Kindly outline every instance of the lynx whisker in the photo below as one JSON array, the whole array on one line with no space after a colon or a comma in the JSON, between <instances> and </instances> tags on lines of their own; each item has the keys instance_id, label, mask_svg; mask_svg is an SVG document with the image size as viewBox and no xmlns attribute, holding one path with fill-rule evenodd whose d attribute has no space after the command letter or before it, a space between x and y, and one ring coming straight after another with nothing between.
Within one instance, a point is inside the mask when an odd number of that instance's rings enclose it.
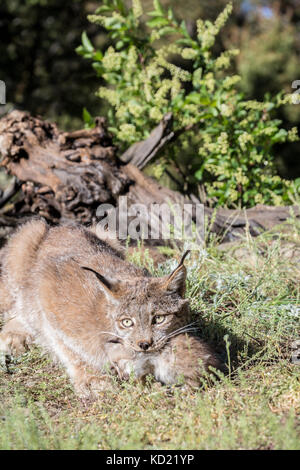
<instances>
[{"instance_id":1,"label":"lynx whisker","mask_svg":"<svg viewBox=\"0 0 300 470\"><path fill-rule=\"evenodd\" d=\"M195 321L191 323L175 330L172 332L164 336L157 341L155 345L156 347L160 345L161 343L166 341L171 338L180 334L193 331L196 331L200 328L191 326L198 322L196 321Z\"/></svg>"},{"instance_id":2,"label":"lynx whisker","mask_svg":"<svg viewBox=\"0 0 300 470\"><path fill-rule=\"evenodd\" d=\"M169 335L173 334L181 332L181 331L186 329L187 328L191 327L197 323L197 321L194 321L175 330L168 334L171 334ZM195 328L197 327L192 327Z\"/></svg>"},{"instance_id":3,"label":"lynx whisker","mask_svg":"<svg viewBox=\"0 0 300 470\"><path fill-rule=\"evenodd\" d=\"M196 331L199 329L194 327L193 327L191 328L187 328L180 331L178 331L171 333L168 335L167 335L166 339L169 339L180 334L186 333L189 332Z\"/></svg>"},{"instance_id":4,"label":"lynx whisker","mask_svg":"<svg viewBox=\"0 0 300 470\"><path fill-rule=\"evenodd\" d=\"M151 351L156 351L161 349L165 344L168 340L176 336L180 335L184 333L194 332L198 330L195 328L191 328L182 331L167 335L163 337L155 344L155 348L152 348Z\"/></svg>"}]
</instances>

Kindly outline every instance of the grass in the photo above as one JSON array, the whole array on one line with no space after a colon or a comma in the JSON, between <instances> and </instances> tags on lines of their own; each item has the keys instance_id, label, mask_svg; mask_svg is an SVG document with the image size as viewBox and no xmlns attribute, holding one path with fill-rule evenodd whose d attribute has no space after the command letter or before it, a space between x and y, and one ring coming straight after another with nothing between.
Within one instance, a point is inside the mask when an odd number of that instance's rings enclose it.
<instances>
[{"instance_id":1,"label":"grass","mask_svg":"<svg viewBox=\"0 0 300 470\"><path fill-rule=\"evenodd\" d=\"M0 449L300 449L300 417L300 366L291 362L290 343L299 337L300 295L300 230L297 222L293 220L289 229L279 235L265 234L254 240L249 237L237 244L229 245L224 249L216 243L208 243L206 250L192 256L188 263L188 291L194 315L198 320L201 335L213 344L231 367L231 374L218 381L212 379L205 381L199 390L187 391L180 388L169 389L152 383L144 386L131 383L115 384L114 390L99 395L99 400L92 403L77 399L63 370L52 362L36 347L8 365L9 371L0 371ZM133 254L135 262L145 264L158 274L169 272L175 260L169 260L155 269L145 249L143 255Z\"/></svg>"}]
</instances>

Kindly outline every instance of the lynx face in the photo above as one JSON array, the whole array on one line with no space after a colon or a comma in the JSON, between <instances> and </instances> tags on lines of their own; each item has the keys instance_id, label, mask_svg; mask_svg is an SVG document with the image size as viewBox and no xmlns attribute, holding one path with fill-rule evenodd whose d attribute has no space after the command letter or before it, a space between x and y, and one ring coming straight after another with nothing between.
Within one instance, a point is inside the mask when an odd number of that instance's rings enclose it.
<instances>
[{"instance_id":1,"label":"lynx face","mask_svg":"<svg viewBox=\"0 0 300 470\"><path fill-rule=\"evenodd\" d=\"M145 295L137 301L133 299L131 301L122 300L120 304L120 309L114 320L115 331L125 344L136 351L151 351L159 349L163 347L170 335L187 323L188 307L188 301L181 298L177 295L160 292L157 286L150 286L146 290ZM152 290L152 295L148 292ZM160 295L159 299L156 298Z\"/></svg>"},{"instance_id":2,"label":"lynx face","mask_svg":"<svg viewBox=\"0 0 300 470\"><path fill-rule=\"evenodd\" d=\"M144 278L125 282L109 280L90 268L84 267L82 268L94 273L99 281L99 287L106 295L110 320L111 343L120 343L136 352L150 352L162 348L170 337L179 329L184 329L188 322L189 308L189 301L183 298L185 290L186 270L181 263L172 274L164 278Z\"/></svg>"}]
</instances>

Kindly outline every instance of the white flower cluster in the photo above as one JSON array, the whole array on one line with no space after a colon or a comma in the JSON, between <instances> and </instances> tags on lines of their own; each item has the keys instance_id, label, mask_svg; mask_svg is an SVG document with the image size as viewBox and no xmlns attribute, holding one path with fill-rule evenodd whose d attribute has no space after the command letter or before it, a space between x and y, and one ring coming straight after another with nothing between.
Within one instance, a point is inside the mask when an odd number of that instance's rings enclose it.
<instances>
[{"instance_id":1,"label":"white flower cluster","mask_svg":"<svg viewBox=\"0 0 300 470\"><path fill-rule=\"evenodd\" d=\"M139 0L132 0L132 4L133 14L135 18L136 19L138 19L141 15L142 17L143 11L143 7L142 9L141 1Z\"/></svg>"},{"instance_id":2,"label":"white flower cluster","mask_svg":"<svg viewBox=\"0 0 300 470\"><path fill-rule=\"evenodd\" d=\"M228 139L228 134L225 132L221 132L221 133L217 140L218 147L221 154L227 154L229 146Z\"/></svg>"},{"instance_id":3,"label":"white flower cluster","mask_svg":"<svg viewBox=\"0 0 300 470\"><path fill-rule=\"evenodd\" d=\"M107 100L111 105L116 107L117 106L119 105L119 96L117 92L115 90L104 87L100 87L96 95Z\"/></svg>"},{"instance_id":4,"label":"white flower cluster","mask_svg":"<svg viewBox=\"0 0 300 470\"><path fill-rule=\"evenodd\" d=\"M197 35L200 42L201 40L202 47L205 49L209 49L214 45L216 35L217 35L226 22L232 11L232 3L229 3L217 18L214 24L208 20L204 22L201 18L197 22Z\"/></svg>"},{"instance_id":5,"label":"white flower cluster","mask_svg":"<svg viewBox=\"0 0 300 470\"><path fill-rule=\"evenodd\" d=\"M198 51L192 48L185 48L182 50L182 54L181 54L183 58L188 60L192 60L196 58L198 54Z\"/></svg>"},{"instance_id":6,"label":"white flower cluster","mask_svg":"<svg viewBox=\"0 0 300 470\"><path fill-rule=\"evenodd\" d=\"M246 151L248 142L249 143L253 143L253 136L250 134L246 132L244 132L238 137L238 141L242 150L245 151Z\"/></svg>"},{"instance_id":7,"label":"white flower cluster","mask_svg":"<svg viewBox=\"0 0 300 470\"><path fill-rule=\"evenodd\" d=\"M230 2L221 13L220 13L215 22L215 27L217 30L218 33L223 27L227 21L232 12L233 6L234 5Z\"/></svg>"},{"instance_id":8,"label":"white flower cluster","mask_svg":"<svg viewBox=\"0 0 300 470\"><path fill-rule=\"evenodd\" d=\"M106 71L113 71L120 70L122 62L121 54L116 52L114 48L111 45L107 50L103 58L102 62L104 67L105 67Z\"/></svg>"},{"instance_id":9,"label":"white flower cluster","mask_svg":"<svg viewBox=\"0 0 300 470\"><path fill-rule=\"evenodd\" d=\"M294 127L288 131L288 138L290 142L300 141L299 140L298 130L297 127Z\"/></svg>"},{"instance_id":10,"label":"white flower cluster","mask_svg":"<svg viewBox=\"0 0 300 470\"><path fill-rule=\"evenodd\" d=\"M238 83L241 79L241 77L237 75L234 75L230 77L226 77L223 82L223 86L225 89L229 89L231 88Z\"/></svg>"},{"instance_id":11,"label":"white flower cluster","mask_svg":"<svg viewBox=\"0 0 300 470\"><path fill-rule=\"evenodd\" d=\"M117 134L117 137L122 141L130 142L131 141L135 141L136 137L136 129L134 125L133 124L129 124L125 123L123 125L122 123Z\"/></svg>"},{"instance_id":12,"label":"white flower cluster","mask_svg":"<svg viewBox=\"0 0 300 470\"><path fill-rule=\"evenodd\" d=\"M237 49L230 49L232 50L225 51L216 59L215 64L216 68L219 69L225 69L229 67L231 62L231 58L239 54L239 50Z\"/></svg>"}]
</instances>

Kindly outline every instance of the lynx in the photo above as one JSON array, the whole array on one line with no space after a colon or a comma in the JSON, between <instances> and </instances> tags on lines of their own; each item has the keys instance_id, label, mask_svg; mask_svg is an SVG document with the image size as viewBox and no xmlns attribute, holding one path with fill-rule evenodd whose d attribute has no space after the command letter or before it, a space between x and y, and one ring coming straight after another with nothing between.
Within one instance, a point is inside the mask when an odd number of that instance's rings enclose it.
<instances>
[{"instance_id":1,"label":"lynx","mask_svg":"<svg viewBox=\"0 0 300 470\"><path fill-rule=\"evenodd\" d=\"M127 262L118 243L99 238L90 230L71 225L49 227L43 220L34 220L22 226L10 240L4 249L0 287L0 307L4 315L5 324L0 335L0 349L8 354L20 354L31 342L35 342L51 354L53 358L64 365L77 393L84 396L92 395L110 386L110 370L124 380L132 373L141 380L148 374L152 374L156 380L166 384L177 383L181 375L191 385L198 384L200 359L205 370L210 365L219 368L218 359L206 344L198 338L191 336L194 326L190 321L189 302L184 296L185 292L186 270L183 259L171 274L162 278L151 277L148 272Z\"/></svg>"}]
</instances>

